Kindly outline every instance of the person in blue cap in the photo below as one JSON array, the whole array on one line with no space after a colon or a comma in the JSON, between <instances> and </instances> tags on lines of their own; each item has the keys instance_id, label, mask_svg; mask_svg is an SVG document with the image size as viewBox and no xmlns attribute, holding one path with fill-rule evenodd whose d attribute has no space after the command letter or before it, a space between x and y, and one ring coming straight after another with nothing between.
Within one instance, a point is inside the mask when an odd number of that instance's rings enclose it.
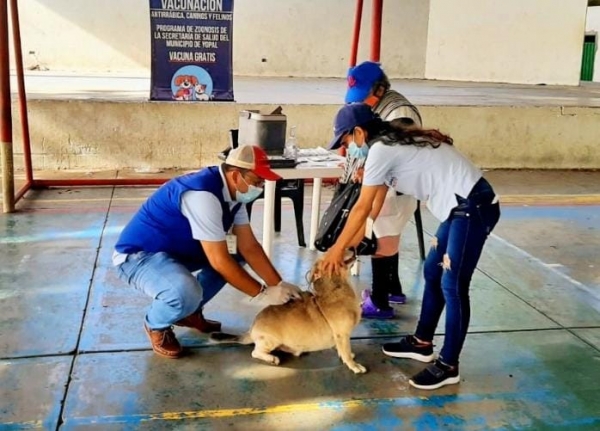
<instances>
[{"instance_id":1,"label":"person in blue cap","mask_svg":"<svg viewBox=\"0 0 600 431\"><path fill-rule=\"evenodd\" d=\"M347 89L345 97L345 103L364 103L372 107L373 111L386 121L392 121L396 119L404 119L407 124L413 123L421 128L422 124L422 118L418 110L405 96L391 88L391 84L381 65L378 63L370 61L366 61L356 66L349 69L347 77Z\"/></svg>"},{"instance_id":2,"label":"person in blue cap","mask_svg":"<svg viewBox=\"0 0 600 431\"><path fill-rule=\"evenodd\" d=\"M372 273L371 289L365 289L362 293L362 317L373 319L391 319L396 314L390 304L404 304L406 299L399 276L399 253L401 233L416 210L417 200L412 196L399 194L393 188L389 188L381 211L372 229L379 240L377 254L371 257ZM374 112L387 121L398 121L408 124L422 125L421 115L416 107L401 94L391 88L390 81L378 62L365 61L348 70L345 103L363 102L372 107ZM366 154L365 149L358 150L354 147L351 151L346 150L346 165L341 182L360 180ZM334 150L341 142L329 147Z\"/></svg>"},{"instance_id":3,"label":"person in blue cap","mask_svg":"<svg viewBox=\"0 0 600 431\"><path fill-rule=\"evenodd\" d=\"M410 385L422 389L435 389L446 385L459 383L459 356L466 337L470 319L470 307L469 290L471 279L487 239L501 216L498 197L479 169L455 148L450 137L438 131L382 121L366 104L349 104L340 109L334 121L334 142L346 142L349 149L356 147L368 151L360 196L350 213L343 231L323 258L324 270L337 273L343 265L345 250L355 245L356 238L362 238L368 218L376 219L388 187L426 202L429 210L440 222L424 265L424 290L419 321L414 335L405 336L399 342L383 344L383 352L388 356L413 359L423 362L435 362L409 379ZM432 343L435 331L444 308L446 312L444 344L436 360Z\"/></svg>"}]
</instances>

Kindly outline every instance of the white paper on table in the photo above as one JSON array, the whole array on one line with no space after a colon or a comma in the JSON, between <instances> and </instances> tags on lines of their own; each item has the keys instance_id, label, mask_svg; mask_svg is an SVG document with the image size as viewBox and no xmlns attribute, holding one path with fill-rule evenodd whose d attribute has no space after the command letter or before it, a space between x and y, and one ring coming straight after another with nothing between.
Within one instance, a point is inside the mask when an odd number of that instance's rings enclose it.
<instances>
[{"instance_id":1,"label":"white paper on table","mask_svg":"<svg viewBox=\"0 0 600 431\"><path fill-rule=\"evenodd\" d=\"M345 158L337 153L328 150L322 147L316 147L318 148L304 149L300 149L297 158L298 168L309 167L336 167L345 162Z\"/></svg>"}]
</instances>

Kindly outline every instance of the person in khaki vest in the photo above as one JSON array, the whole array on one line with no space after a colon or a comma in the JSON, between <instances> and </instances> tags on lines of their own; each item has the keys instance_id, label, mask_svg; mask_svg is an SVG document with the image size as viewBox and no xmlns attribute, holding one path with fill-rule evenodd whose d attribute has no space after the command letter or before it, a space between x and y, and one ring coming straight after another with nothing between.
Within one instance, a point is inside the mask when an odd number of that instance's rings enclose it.
<instances>
[{"instance_id":1,"label":"person in khaki vest","mask_svg":"<svg viewBox=\"0 0 600 431\"><path fill-rule=\"evenodd\" d=\"M404 304L406 300L399 276L399 250L401 233L416 209L417 201L414 197L397 193L394 189L390 187L380 214L373 227L374 232L378 239L378 253L371 258L372 270L372 287L362 292L362 318L385 319L393 318L395 314L390 304ZM407 125L411 124L421 127L422 122L419 110L401 94L391 88L390 82L379 63L365 61L349 70L347 78L348 85L345 99L346 103L362 102L372 107L373 111L386 121L397 121ZM330 149L341 148L346 156L345 173L341 180L361 181L366 151L347 150L341 143L330 145Z\"/></svg>"}]
</instances>

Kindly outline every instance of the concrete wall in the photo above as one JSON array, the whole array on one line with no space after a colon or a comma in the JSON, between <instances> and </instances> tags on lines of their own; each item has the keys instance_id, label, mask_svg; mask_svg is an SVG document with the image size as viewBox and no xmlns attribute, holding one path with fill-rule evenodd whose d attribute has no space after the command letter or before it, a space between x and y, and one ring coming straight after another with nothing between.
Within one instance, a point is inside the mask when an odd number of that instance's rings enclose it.
<instances>
[{"instance_id":1,"label":"concrete wall","mask_svg":"<svg viewBox=\"0 0 600 431\"><path fill-rule=\"evenodd\" d=\"M597 46L600 41L600 7L590 7L587 12L586 25L586 32L592 33L596 33L597 41ZM594 66L594 72L593 81L600 82L600 55L598 55L598 51L596 51Z\"/></svg>"},{"instance_id":2,"label":"concrete wall","mask_svg":"<svg viewBox=\"0 0 600 431\"><path fill-rule=\"evenodd\" d=\"M149 5L146 0L114 0L94 1L48 0L20 0L19 4L21 35L25 65L28 68L38 67L52 71L101 72L136 74L148 74L150 54Z\"/></svg>"},{"instance_id":3,"label":"concrete wall","mask_svg":"<svg viewBox=\"0 0 600 431\"><path fill-rule=\"evenodd\" d=\"M587 0L385 0L382 60L390 76L396 78L418 78L521 83L578 85ZM23 46L27 66L56 71L101 72L149 75L150 59L149 9L147 0L114 0L92 1L54 0L19 0ZM264 76L343 77L347 68L355 3L351 0L236 0L234 23L234 74L239 75ZM360 61L368 58L371 1L365 1Z\"/></svg>"},{"instance_id":4,"label":"concrete wall","mask_svg":"<svg viewBox=\"0 0 600 431\"><path fill-rule=\"evenodd\" d=\"M577 85L579 81L587 0L430 0L430 15L425 79L437 79L535 84L539 83Z\"/></svg>"},{"instance_id":5,"label":"concrete wall","mask_svg":"<svg viewBox=\"0 0 600 431\"><path fill-rule=\"evenodd\" d=\"M104 0L100 2L63 0L21 0L19 4L21 20L23 51L27 67L38 67L55 71L106 72L148 75L150 64L150 42L149 9L147 0ZM347 70L354 16L354 0L236 0L235 5L233 49L235 75L259 76L342 77ZM387 0L385 4L382 43L382 57L392 77L422 78L424 74L429 0ZM371 2L367 1L364 6L361 48L358 61L368 59L371 13Z\"/></svg>"},{"instance_id":6,"label":"concrete wall","mask_svg":"<svg viewBox=\"0 0 600 431\"><path fill-rule=\"evenodd\" d=\"M273 110L275 106L230 103L208 104L185 104L138 102L111 102L76 100L33 100L28 104L33 158L36 169L63 169L96 171L106 169L135 168L139 169L178 168L192 169L218 162L216 155L228 145L227 129L236 128L238 112L243 109ZM476 107L442 106L420 106L421 111L427 122L448 133L455 139L455 144L475 163L483 168L600 169L600 154L597 150L598 125L600 120L600 108L524 107L504 106ZM299 146L306 147L325 145L331 135L331 121L340 105L284 105L289 124L303 124L298 130ZM22 166L20 128L14 124L15 162L17 167ZM18 117L16 101L13 106L15 121Z\"/></svg>"},{"instance_id":7,"label":"concrete wall","mask_svg":"<svg viewBox=\"0 0 600 431\"><path fill-rule=\"evenodd\" d=\"M237 74L257 76L269 75L274 76L334 77L345 76L349 58L354 15L355 1L343 0L264 0L260 1L237 1L234 27L234 69ZM429 0L389 0L384 3L381 59L392 77L422 78L424 74ZM363 15L359 61L368 59L371 27L371 2L366 0ZM270 23L264 23L267 16Z\"/></svg>"}]
</instances>

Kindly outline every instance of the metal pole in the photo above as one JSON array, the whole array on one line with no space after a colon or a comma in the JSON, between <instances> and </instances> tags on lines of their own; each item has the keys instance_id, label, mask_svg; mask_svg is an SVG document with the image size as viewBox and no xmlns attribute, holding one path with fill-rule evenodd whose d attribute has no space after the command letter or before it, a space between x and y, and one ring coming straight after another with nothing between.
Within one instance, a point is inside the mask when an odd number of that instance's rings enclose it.
<instances>
[{"instance_id":1,"label":"metal pole","mask_svg":"<svg viewBox=\"0 0 600 431\"><path fill-rule=\"evenodd\" d=\"M371 61L377 62L381 61L380 60L381 35L383 4L383 0L373 0L372 11L372 17L371 40L371 52L370 57Z\"/></svg>"},{"instance_id":2,"label":"metal pole","mask_svg":"<svg viewBox=\"0 0 600 431\"><path fill-rule=\"evenodd\" d=\"M9 66L9 53L8 18L7 1L0 0L0 150L2 173L3 213L9 213L14 212L15 208L14 193L14 172L12 139L12 124L11 107Z\"/></svg>"},{"instance_id":3,"label":"metal pole","mask_svg":"<svg viewBox=\"0 0 600 431\"><path fill-rule=\"evenodd\" d=\"M349 64L350 67L355 67L357 60L357 53L359 44L362 16L363 4L363 0L357 0L356 5L354 25L350 59Z\"/></svg>"},{"instance_id":4,"label":"metal pole","mask_svg":"<svg viewBox=\"0 0 600 431\"><path fill-rule=\"evenodd\" d=\"M32 182L26 182L15 194L15 205L32 187Z\"/></svg>"},{"instance_id":5,"label":"metal pole","mask_svg":"<svg viewBox=\"0 0 600 431\"><path fill-rule=\"evenodd\" d=\"M168 181L171 178L155 178L137 179L133 178L113 179L97 179L85 178L83 179L37 179L33 181L32 188L64 187L79 187L102 186L159 186Z\"/></svg>"},{"instance_id":6,"label":"metal pole","mask_svg":"<svg viewBox=\"0 0 600 431\"><path fill-rule=\"evenodd\" d=\"M17 77L19 101L20 117L22 129L24 164L27 184L33 182L33 175L30 138L27 107L27 101L24 80L24 74L19 17L18 12L18 0L11 0L10 4L11 12L11 19L13 34L14 49Z\"/></svg>"}]
</instances>

